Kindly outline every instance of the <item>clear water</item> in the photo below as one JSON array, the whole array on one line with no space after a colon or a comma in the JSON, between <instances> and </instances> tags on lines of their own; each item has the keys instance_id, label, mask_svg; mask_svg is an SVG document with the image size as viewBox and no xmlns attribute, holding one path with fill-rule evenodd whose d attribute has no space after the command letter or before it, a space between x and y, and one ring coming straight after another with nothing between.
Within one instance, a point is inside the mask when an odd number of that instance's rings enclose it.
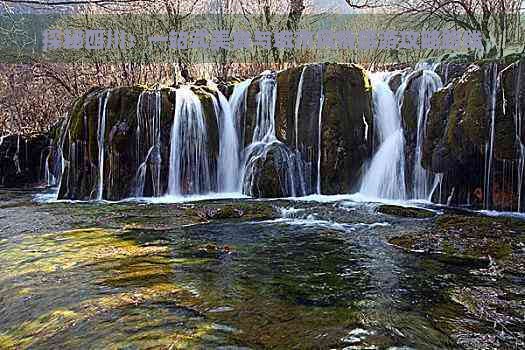
<instances>
[{"instance_id":1,"label":"clear water","mask_svg":"<svg viewBox=\"0 0 525 350\"><path fill-rule=\"evenodd\" d=\"M3 347L40 349L69 348L106 348L139 349L149 348L194 349L322 348L437 349L460 348L459 342L499 334L500 330L480 316L469 312L451 299L450 290L476 286L513 288L516 298L523 294L523 277L511 275L496 281L471 273L480 265L468 260L447 261L432 255L407 253L388 244L386 239L402 231L423 232L433 221L396 218L376 213L374 203L352 201L348 196L326 200L286 200L266 201L240 200L194 202L182 204L100 203L35 203L31 201L32 192L2 191L0 209L0 262L2 266L0 273L0 343ZM272 217L208 220L194 213L230 203L241 208L272 206L274 213ZM518 334L523 325L518 323L508 329Z\"/></svg>"}]
</instances>

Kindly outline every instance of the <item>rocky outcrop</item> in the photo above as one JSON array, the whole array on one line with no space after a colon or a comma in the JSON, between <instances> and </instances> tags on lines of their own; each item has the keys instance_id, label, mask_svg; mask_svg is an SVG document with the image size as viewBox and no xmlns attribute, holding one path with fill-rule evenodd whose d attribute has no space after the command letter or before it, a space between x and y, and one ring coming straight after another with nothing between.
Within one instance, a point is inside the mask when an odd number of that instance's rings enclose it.
<instances>
[{"instance_id":1,"label":"rocky outcrop","mask_svg":"<svg viewBox=\"0 0 525 350\"><path fill-rule=\"evenodd\" d=\"M348 193L355 189L360 177L363 164L371 156L373 128L371 86L364 69L356 65L315 64L290 69L270 74L270 84L266 88L272 88L272 78L276 87L275 108L272 115L275 125L275 143L257 150L256 159L250 163L249 179L245 179L245 193L258 197L277 197L315 193L319 184L323 194ZM61 126L62 132L55 132L51 163L61 163L60 167L52 165L52 169L64 167L58 198L85 200L98 198L117 200L133 196L153 196L166 194L168 188L170 157L170 138L178 90L169 88L154 91L142 86L110 88L94 88L76 101L67 120ZM205 127L205 145L209 169L206 169L210 191L218 190L217 163L219 156L219 119L215 87L202 80L190 88L200 101ZM245 113L240 113L236 122L242 129L237 131L242 141L241 149L250 145L260 122L258 116L262 108L259 98L262 77L256 77L251 83L247 92ZM180 192L188 193L198 179L193 178L193 172L181 169ZM232 94L234 80L216 85L227 94ZM158 126L153 118L160 111ZM105 120L104 133L100 133L102 120ZM273 105L270 99L265 102L265 108ZM160 134L160 143L156 138L157 129ZM302 87L299 92L298 86L302 76ZM57 154L64 158L64 162L59 161Z\"/></svg>"},{"instance_id":2,"label":"rocky outcrop","mask_svg":"<svg viewBox=\"0 0 525 350\"><path fill-rule=\"evenodd\" d=\"M288 148L289 157L299 157L304 176L305 188L305 194L317 192L318 163L320 160L320 189L323 194L347 193L355 190L360 178L362 165L372 154L373 123L371 86L365 70L357 65L329 64L314 64L292 68L279 72L276 76L277 90L275 113L275 137ZM245 147L252 139L257 113L257 95L260 91L259 79L253 79L248 91L247 108L244 133ZM259 185L256 196L273 196L275 192L272 186L266 187ZM321 151L319 155L319 140Z\"/></svg>"},{"instance_id":3,"label":"rocky outcrop","mask_svg":"<svg viewBox=\"0 0 525 350\"><path fill-rule=\"evenodd\" d=\"M117 200L129 197L164 195L168 187L170 155L170 141L175 105L176 90L168 88L157 90L150 90L142 86L133 86L108 89L94 89L78 99L73 106L64 139L60 141L57 134L54 144L63 144L64 171L59 192L59 198L84 200L97 198L100 172L99 145L103 146L103 188L102 199ZM209 154L215 160L218 156L218 147L217 120L208 88L194 86L194 91L201 101L208 133ZM100 144L99 121L104 111L104 104L106 109L105 120L105 130ZM189 178L182 181L188 183L194 180ZM155 113L159 113L157 122Z\"/></svg>"},{"instance_id":4,"label":"rocky outcrop","mask_svg":"<svg viewBox=\"0 0 525 350\"><path fill-rule=\"evenodd\" d=\"M347 193L356 190L361 174L361 170L364 163L372 154L373 134L372 96L370 82L364 70L356 65L347 66L334 64L328 64L325 69L324 79L325 99L323 107L322 120L321 192L326 194Z\"/></svg>"},{"instance_id":5,"label":"rocky outcrop","mask_svg":"<svg viewBox=\"0 0 525 350\"><path fill-rule=\"evenodd\" d=\"M410 73L405 80L404 85L399 87L398 90L402 99L401 110L401 120L405 141L405 163L410 165L405 167L405 180L407 188L412 188L413 182L413 165L415 162L418 131L418 124L420 96L420 89L423 82L424 71L420 70Z\"/></svg>"},{"instance_id":6,"label":"rocky outcrop","mask_svg":"<svg viewBox=\"0 0 525 350\"><path fill-rule=\"evenodd\" d=\"M436 72L440 77L444 85L445 85L457 78L460 78L466 71L471 64L465 63L456 63L442 62L436 67Z\"/></svg>"},{"instance_id":7,"label":"rocky outcrop","mask_svg":"<svg viewBox=\"0 0 525 350\"><path fill-rule=\"evenodd\" d=\"M276 198L289 196L293 194L295 184L293 180L298 178L297 175L290 166L290 152L288 147L284 143L274 142L268 146L263 150L253 159L253 163L250 168L250 173L245 177L247 193L253 197Z\"/></svg>"},{"instance_id":8,"label":"rocky outcrop","mask_svg":"<svg viewBox=\"0 0 525 350\"><path fill-rule=\"evenodd\" d=\"M522 60L507 66L491 64L471 65L460 78L454 79L448 86L434 94L431 100L431 109L427 117L426 136L423 148L422 166L431 171L444 174L444 187L446 195L434 200L446 201L450 197L451 203L468 203L481 206L485 200L489 200L489 207L507 210L517 210L519 194L522 190L517 187L519 174L518 170L520 155L520 134L522 143L525 129L521 120L525 112L522 102L525 95L525 65ZM494 136L492 152L492 161L490 193L483 193L488 161L490 157L491 131L491 91L493 80L493 69L498 69L499 83L496 93ZM522 131L515 128L521 126Z\"/></svg>"}]
</instances>

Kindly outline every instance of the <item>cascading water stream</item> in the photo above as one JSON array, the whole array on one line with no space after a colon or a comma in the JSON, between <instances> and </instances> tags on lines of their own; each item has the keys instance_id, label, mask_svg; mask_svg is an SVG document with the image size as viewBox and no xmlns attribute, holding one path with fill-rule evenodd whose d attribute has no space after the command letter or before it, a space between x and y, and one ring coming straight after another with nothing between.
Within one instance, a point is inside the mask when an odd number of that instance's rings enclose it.
<instances>
[{"instance_id":1,"label":"cascading water stream","mask_svg":"<svg viewBox=\"0 0 525 350\"><path fill-rule=\"evenodd\" d=\"M255 175L256 167L256 163L258 160L266 157L268 145L274 142L279 142L275 136L275 120L274 116L277 93L277 83L274 75L270 71L262 72L259 82L259 86L260 90L256 97L257 106L256 125L253 134L251 143L243 150L243 159L239 187L239 191L250 195Z\"/></svg>"},{"instance_id":2,"label":"cascading water stream","mask_svg":"<svg viewBox=\"0 0 525 350\"><path fill-rule=\"evenodd\" d=\"M212 192L212 188L209 159L208 150L207 132L205 122L205 118L200 100L192 91L189 87L182 87L176 90L176 101L173 125L171 135L170 158L168 192L169 195L178 196L185 194L200 194Z\"/></svg>"},{"instance_id":3,"label":"cascading water stream","mask_svg":"<svg viewBox=\"0 0 525 350\"><path fill-rule=\"evenodd\" d=\"M435 91L443 87L440 77L432 70L424 70L421 78L419 92L417 115L417 136L414 165L413 186L413 198L427 200L431 192L430 183L433 182L432 177L422 166L422 154L423 144L425 137L426 121L430 108L430 99Z\"/></svg>"},{"instance_id":4,"label":"cascading water stream","mask_svg":"<svg viewBox=\"0 0 525 350\"><path fill-rule=\"evenodd\" d=\"M317 152L318 150L317 167L317 177L316 194L321 194L321 155L322 149L321 145L322 141L322 116L324 101L325 100L324 89L323 79L321 77L320 88L320 103L318 119L318 147ZM320 74L323 76L323 73Z\"/></svg>"},{"instance_id":5,"label":"cascading water stream","mask_svg":"<svg viewBox=\"0 0 525 350\"><path fill-rule=\"evenodd\" d=\"M219 155L217 167L217 183L219 192L235 192L238 188L239 151L239 144L237 132L235 126L236 125L235 116L232 111L230 104L223 94L217 89L217 94L218 98L211 94L217 119L219 130Z\"/></svg>"},{"instance_id":6,"label":"cascading water stream","mask_svg":"<svg viewBox=\"0 0 525 350\"><path fill-rule=\"evenodd\" d=\"M110 94L110 90L109 90L99 96L98 126L98 166L99 174L98 172L97 195L96 200L102 200L103 196L104 178L104 167L105 145L106 114L107 112L107 104Z\"/></svg>"},{"instance_id":7,"label":"cascading water stream","mask_svg":"<svg viewBox=\"0 0 525 350\"><path fill-rule=\"evenodd\" d=\"M402 82L394 95L388 85L388 81L393 74L382 72L372 74L374 112L375 128L380 145L363 179L360 192L368 197L395 199L406 199L410 198L427 200L438 184L433 177L421 165L423 144L425 135L425 127L427 115L430 109L430 99L433 93L442 87L441 79L434 71L437 64L422 63L417 65L415 71L407 75L402 75ZM408 87L416 79L418 79L417 94L417 130L413 169L413 182L411 192L407 191L405 179L405 147L404 134L401 124L401 113L405 92Z\"/></svg>"},{"instance_id":8,"label":"cascading water stream","mask_svg":"<svg viewBox=\"0 0 525 350\"><path fill-rule=\"evenodd\" d=\"M414 71L403 78L402 83L396 92L396 99L398 102L400 114L403 105L405 92L409 85L411 83L417 79L418 88L417 93L417 124L416 145L414 154L412 182L412 188L409 197L415 199L426 200L430 197L432 190L436 185L434 176L425 170L421 165L422 155L422 146L424 142L427 116L430 109L430 100L433 94L443 86L441 79L435 71L438 65L434 63L423 62L417 64Z\"/></svg>"},{"instance_id":9,"label":"cascading water stream","mask_svg":"<svg viewBox=\"0 0 525 350\"><path fill-rule=\"evenodd\" d=\"M282 171L280 180L282 193L295 197L298 193L296 188L297 168L294 156L288 147L277 139L275 132L275 110L277 95L277 82L275 73L268 71L262 73L259 82L259 91L256 96L257 110L255 125L252 141L243 151L243 158L241 170L241 177L240 189L244 194L253 195L252 190L258 175L261 170L259 167L267 158L270 151L279 158L282 163L279 166Z\"/></svg>"},{"instance_id":10,"label":"cascading water stream","mask_svg":"<svg viewBox=\"0 0 525 350\"><path fill-rule=\"evenodd\" d=\"M295 139L295 145L296 151L299 147L298 135L299 133L299 126L298 126L300 106L302 97L302 92L305 72L308 66L305 65L302 70L299 81L296 94L295 110L294 117Z\"/></svg>"},{"instance_id":11,"label":"cascading water stream","mask_svg":"<svg viewBox=\"0 0 525 350\"><path fill-rule=\"evenodd\" d=\"M63 177L64 172L66 167L66 163L70 163L64 158L63 151L64 147L66 138L69 128L71 120L71 116L67 113L65 118L61 130L59 138L59 144L57 149L55 150L53 155L55 168L53 170L55 174L58 174L58 178L56 182L58 188L56 195L58 198L58 192L60 189Z\"/></svg>"},{"instance_id":12,"label":"cascading water stream","mask_svg":"<svg viewBox=\"0 0 525 350\"><path fill-rule=\"evenodd\" d=\"M44 179L48 187L56 185L56 179L52 172L51 172L49 168L49 163L52 155L50 152L47 156L45 161L44 162Z\"/></svg>"},{"instance_id":13,"label":"cascading water stream","mask_svg":"<svg viewBox=\"0 0 525 350\"><path fill-rule=\"evenodd\" d=\"M295 146L295 151L293 156L294 164L294 170L297 174L298 179L299 183L299 195L305 195L309 192L308 188L310 184L310 181L307 186L305 178L306 177L305 160L302 155L301 148L299 141L299 117L301 104L303 96L303 92L304 78L308 65L305 65L302 70L301 73L297 88L295 105L294 114L294 124Z\"/></svg>"},{"instance_id":14,"label":"cascading water stream","mask_svg":"<svg viewBox=\"0 0 525 350\"><path fill-rule=\"evenodd\" d=\"M491 64L490 71L491 69L489 109L490 129L489 139L485 148L485 165L484 188L484 208L490 210L492 198L491 194L492 188L493 159L495 136L495 124L496 108L497 94L499 86L500 75L498 73L497 64Z\"/></svg>"},{"instance_id":15,"label":"cascading water stream","mask_svg":"<svg viewBox=\"0 0 525 350\"><path fill-rule=\"evenodd\" d=\"M374 198L402 199L406 199L406 192L404 175L405 171L404 166L404 138L397 101L388 84L384 79L389 77L385 76L379 73L369 75L372 84L375 128L380 146L378 150L375 154L363 180L361 185L360 192L366 196Z\"/></svg>"},{"instance_id":16,"label":"cascading water stream","mask_svg":"<svg viewBox=\"0 0 525 350\"><path fill-rule=\"evenodd\" d=\"M275 75L270 72L263 72L260 81L260 91L256 97L257 106L256 125L253 133L252 144L260 142L266 143L270 143L277 140L275 133L275 110L277 95L277 83Z\"/></svg>"},{"instance_id":17,"label":"cascading water stream","mask_svg":"<svg viewBox=\"0 0 525 350\"><path fill-rule=\"evenodd\" d=\"M245 124L246 119L245 116L247 99L247 95L248 89L253 79L249 79L235 85L232 94L229 99L230 108L235 119L235 130L237 130L237 137L240 148L244 147L244 134L246 125Z\"/></svg>"},{"instance_id":18,"label":"cascading water stream","mask_svg":"<svg viewBox=\"0 0 525 350\"><path fill-rule=\"evenodd\" d=\"M145 91L140 94L137 104L137 120L136 139L137 159L139 162L137 169L136 181L134 193L136 197L142 197L144 194L144 189L148 164L150 165L152 176L153 196L157 197L161 195L160 191L161 149L161 132L160 127L161 105L161 92L157 90L155 91ZM153 98L153 103L150 102Z\"/></svg>"},{"instance_id":19,"label":"cascading water stream","mask_svg":"<svg viewBox=\"0 0 525 350\"><path fill-rule=\"evenodd\" d=\"M520 93L521 87L522 71L523 67L521 66L523 61L522 60L517 63L518 76L517 74L516 80L514 96L515 102L515 110L514 112L515 120L516 140L517 146L518 144L519 156L517 173L518 202L518 211L521 211L521 206L523 187L523 177L525 165L525 146L522 140L522 126L521 103L521 98Z\"/></svg>"}]
</instances>

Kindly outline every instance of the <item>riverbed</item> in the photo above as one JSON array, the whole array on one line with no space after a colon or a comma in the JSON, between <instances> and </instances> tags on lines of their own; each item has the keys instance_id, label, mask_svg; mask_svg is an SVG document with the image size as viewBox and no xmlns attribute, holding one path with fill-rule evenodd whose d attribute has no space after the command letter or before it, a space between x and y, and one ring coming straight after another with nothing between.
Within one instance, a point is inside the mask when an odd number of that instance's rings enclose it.
<instances>
[{"instance_id":1,"label":"riverbed","mask_svg":"<svg viewBox=\"0 0 525 350\"><path fill-rule=\"evenodd\" d=\"M388 208L379 203L357 201L346 198L295 200L214 199L180 203L40 201L44 190L0 190L0 349L423 349L516 349L525 347L525 276L523 272L525 224L522 218L490 217L464 210L411 203L427 209L405 210L398 205ZM465 237L469 236L468 227L480 234L479 240L490 242L476 250L470 250Z\"/></svg>"}]
</instances>

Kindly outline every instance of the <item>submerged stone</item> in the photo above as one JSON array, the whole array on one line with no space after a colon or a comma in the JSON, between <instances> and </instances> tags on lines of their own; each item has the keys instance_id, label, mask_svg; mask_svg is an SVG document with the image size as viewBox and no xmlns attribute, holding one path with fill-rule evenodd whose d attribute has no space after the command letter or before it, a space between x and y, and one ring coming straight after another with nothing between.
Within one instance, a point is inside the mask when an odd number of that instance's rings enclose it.
<instances>
[{"instance_id":1,"label":"submerged stone","mask_svg":"<svg viewBox=\"0 0 525 350\"><path fill-rule=\"evenodd\" d=\"M392 205L381 205L377 208L377 212L389 215L404 217L409 218L427 218L435 216L435 212L428 210L420 208L404 207Z\"/></svg>"}]
</instances>

